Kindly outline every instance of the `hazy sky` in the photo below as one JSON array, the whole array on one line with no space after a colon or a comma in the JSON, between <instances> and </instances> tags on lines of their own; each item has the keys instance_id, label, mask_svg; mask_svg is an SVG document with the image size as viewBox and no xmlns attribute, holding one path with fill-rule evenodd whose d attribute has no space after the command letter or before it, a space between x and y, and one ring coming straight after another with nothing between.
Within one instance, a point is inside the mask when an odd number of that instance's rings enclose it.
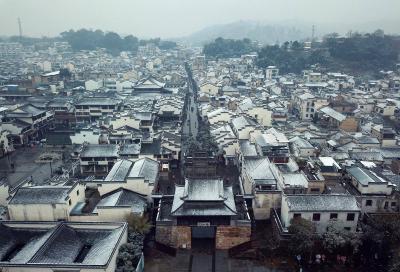
<instances>
[{"instance_id":1,"label":"hazy sky","mask_svg":"<svg viewBox=\"0 0 400 272\"><path fill-rule=\"evenodd\" d=\"M186 35L210 25L234 22L240 20L250 20L266 22L297 21L303 21L318 24L340 25L350 27L355 24L359 25L375 23L377 27L390 26L397 30L399 24L400 0L256 0L61 0L0 0L0 35L13 35L18 34L17 17L21 18L24 36L54 36L65 30L87 28L115 31L122 34L132 34L142 37L176 37Z\"/></svg>"}]
</instances>

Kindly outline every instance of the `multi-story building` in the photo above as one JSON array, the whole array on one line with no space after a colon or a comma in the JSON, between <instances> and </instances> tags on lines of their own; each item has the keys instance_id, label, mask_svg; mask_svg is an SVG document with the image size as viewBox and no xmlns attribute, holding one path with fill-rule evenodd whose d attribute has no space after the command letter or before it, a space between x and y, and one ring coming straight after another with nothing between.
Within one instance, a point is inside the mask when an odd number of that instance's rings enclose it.
<instances>
[{"instance_id":1,"label":"multi-story building","mask_svg":"<svg viewBox=\"0 0 400 272\"><path fill-rule=\"evenodd\" d=\"M85 190L84 186L76 182L73 186L42 186L20 187L15 193L8 203L8 208L10 220L21 221L52 221L69 220L70 214L71 211L78 202L84 202L85 196Z\"/></svg>"},{"instance_id":2,"label":"multi-story building","mask_svg":"<svg viewBox=\"0 0 400 272\"><path fill-rule=\"evenodd\" d=\"M86 176L90 176L105 177L110 171L117 160L119 156L119 146L110 144L107 145L85 144L82 149L79 156L80 162L81 175Z\"/></svg>"},{"instance_id":3,"label":"multi-story building","mask_svg":"<svg viewBox=\"0 0 400 272\"><path fill-rule=\"evenodd\" d=\"M291 224L292 219L299 218L303 218L312 221L315 225L317 233L324 233L331 220L335 220L337 222L346 230L354 232L357 230L357 226L360 213L360 209L354 196L350 195L338 195L334 194L326 195L318 195L307 194L303 195L284 195L282 199L282 203L280 217L283 227L287 229Z\"/></svg>"},{"instance_id":4,"label":"multi-story building","mask_svg":"<svg viewBox=\"0 0 400 272\"><path fill-rule=\"evenodd\" d=\"M121 104L120 100L103 97L93 97L89 98L84 98L75 104L76 111L75 109L76 121L78 123L90 123L95 121L99 119L100 117L110 115L119 110Z\"/></svg>"}]
</instances>

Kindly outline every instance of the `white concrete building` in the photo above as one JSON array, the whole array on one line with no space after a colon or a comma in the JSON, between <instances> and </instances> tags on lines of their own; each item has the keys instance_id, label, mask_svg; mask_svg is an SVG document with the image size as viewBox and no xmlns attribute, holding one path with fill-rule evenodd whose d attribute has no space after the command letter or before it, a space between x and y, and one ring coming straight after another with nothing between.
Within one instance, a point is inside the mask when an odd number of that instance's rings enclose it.
<instances>
[{"instance_id":1,"label":"white concrete building","mask_svg":"<svg viewBox=\"0 0 400 272\"><path fill-rule=\"evenodd\" d=\"M205 94L213 96L217 96L219 92L220 87L215 84L207 82L202 84L201 84L199 88L200 88L200 92L201 94Z\"/></svg>"},{"instance_id":2,"label":"white concrete building","mask_svg":"<svg viewBox=\"0 0 400 272\"><path fill-rule=\"evenodd\" d=\"M250 134L256 131L259 131L260 129L259 125L256 122L249 118L245 116L239 116L239 117L232 119L231 123L233 131L239 140L243 140L250 139Z\"/></svg>"},{"instance_id":3,"label":"white concrete building","mask_svg":"<svg viewBox=\"0 0 400 272\"><path fill-rule=\"evenodd\" d=\"M18 189L8 203L8 208L10 220L21 221L50 221L69 220L71 209L79 202L84 202L85 196L85 186L78 183L76 183L72 186L42 186L22 187Z\"/></svg>"},{"instance_id":4,"label":"white concrete building","mask_svg":"<svg viewBox=\"0 0 400 272\"><path fill-rule=\"evenodd\" d=\"M207 119L210 125L213 125L217 123L228 123L235 115L235 113L223 108L218 108L216 109L211 111L207 113Z\"/></svg>"},{"instance_id":5,"label":"white concrete building","mask_svg":"<svg viewBox=\"0 0 400 272\"><path fill-rule=\"evenodd\" d=\"M239 113L244 114L252 118L257 121L260 125L270 127L272 122L272 111L270 111L266 106L254 104L251 98L246 98L239 103L238 107L238 111Z\"/></svg>"},{"instance_id":6,"label":"white concrete building","mask_svg":"<svg viewBox=\"0 0 400 272\"><path fill-rule=\"evenodd\" d=\"M121 160L117 161L104 180L101 182L96 181L92 186L97 186L99 192L101 196L111 192L120 188L123 188L143 195L150 196L158 180L159 174L159 164L157 161L147 158L142 158L134 162L129 160Z\"/></svg>"},{"instance_id":7,"label":"white concrete building","mask_svg":"<svg viewBox=\"0 0 400 272\"><path fill-rule=\"evenodd\" d=\"M17 272L42 272L65 271L98 272L114 272L116 268L116 260L119 248L123 244L127 242L128 227L126 223L83 223L61 222L12 222L2 221L0 225L0 268L2 271Z\"/></svg>"},{"instance_id":8,"label":"white concrete building","mask_svg":"<svg viewBox=\"0 0 400 272\"><path fill-rule=\"evenodd\" d=\"M289 228L292 219L300 217L311 221L315 224L316 230L320 234L325 232L330 220L336 220L340 226L349 231L356 232L358 221L360 214L360 209L354 196L350 195L315 195L310 194L306 195L283 195L281 209L281 221L284 228Z\"/></svg>"}]
</instances>

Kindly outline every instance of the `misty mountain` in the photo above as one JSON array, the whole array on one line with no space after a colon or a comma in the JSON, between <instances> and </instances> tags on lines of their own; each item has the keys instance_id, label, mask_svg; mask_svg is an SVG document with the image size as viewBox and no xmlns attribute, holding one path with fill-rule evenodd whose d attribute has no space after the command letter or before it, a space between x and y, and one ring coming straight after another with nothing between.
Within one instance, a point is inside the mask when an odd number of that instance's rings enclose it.
<instances>
[{"instance_id":1,"label":"misty mountain","mask_svg":"<svg viewBox=\"0 0 400 272\"><path fill-rule=\"evenodd\" d=\"M178 39L181 41L196 45L202 45L219 37L230 39L239 39L248 38L252 40L258 41L264 44L274 44L278 42L281 43L285 41L305 39L311 35L311 25L308 30L303 26L297 27L288 25L278 24L271 24L247 21L238 21L233 23L209 26L188 36Z\"/></svg>"}]
</instances>

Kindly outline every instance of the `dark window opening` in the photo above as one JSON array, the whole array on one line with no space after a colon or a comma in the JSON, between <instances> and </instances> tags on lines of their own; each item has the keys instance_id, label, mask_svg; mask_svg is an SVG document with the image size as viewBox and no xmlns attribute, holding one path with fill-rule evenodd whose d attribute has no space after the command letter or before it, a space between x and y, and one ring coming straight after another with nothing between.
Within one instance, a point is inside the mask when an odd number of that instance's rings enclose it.
<instances>
[{"instance_id":1,"label":"dark window opening","mask_svg":"<svg viewBox=\"0 0 400 272\"><path fill-rule=\"evenodd\" d=\"M338 214L336 213L331 213L330 215L330 219L337 219L338 218Z\"/></svg>"},{"instance_id":2,"label":"dark window opening","mask_svg":"<svg viewBox=\"0 0 400 272\"><path fill-rule=\"evenodd\" d=\"M320 214L318 213L314 213L313 216L313 221L320 221Z\"/></svg>"},{"instance_id":3,"label":"dark window opening","mask_svg":"<svg viewBox=\"0 0 400 272\"><path fill-rule=\"evenodd\" d=\"M348 213L347 216L347 221L354 221L355 219L355 214L353 213Z\"/></svg>"},{"instance_id":4,"label":"dark window opening","mask_svg":"<svg viewBox=\"0 0 400 272\"><path fill-rule=\"evenodd\" d=\"M293 217L294 219L301 218L301 213L294 213Z\"/></svg>"},{"instance_id":5,"label":"dark window opening","mask_svg":"<svg viewBox=\"0 0 400 272\"><path fill-rule=\"evenodd\" d=\"M372 206L372 200L366 200L366 206Z\"/></svg>"}]
</instances>

